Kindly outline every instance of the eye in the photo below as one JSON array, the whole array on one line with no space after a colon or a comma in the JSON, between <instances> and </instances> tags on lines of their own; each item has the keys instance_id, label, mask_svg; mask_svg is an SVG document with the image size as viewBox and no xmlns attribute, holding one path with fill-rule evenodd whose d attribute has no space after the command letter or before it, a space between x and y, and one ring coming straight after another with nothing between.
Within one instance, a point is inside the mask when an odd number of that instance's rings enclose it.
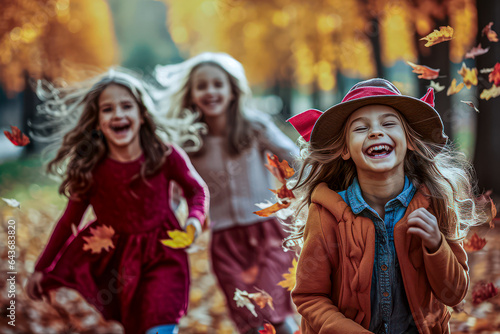
<instances>
[{"instance_id":1,"label":"eye","mask_svg":"<svg viewBox=\"0 0 500 334\"><path fill-rule=\"evenodd\" d=\"M204 83L200 83L198 84L194 87L198 90L202 90L206 88L206 84Z\"/></svg>"},{"instance_id":2,"label":"eye","mask_svg":"<svg viewBox=\"0 0 500 334\"><path fill-rule=\"evenodd\" d=\"M367 127L361 126L363 127L357 127L352 131L357 132L361 132L367 130Z\"/></svg>"},{"instance_id":3,"label":"eye","mask_svg":"<svg viewBox=\"0 0 500 334\"><path fill-rule=\"evenodd\" d=\"M382 126L393 126L397 124L394 122L386 122L382 124L384 125Z\"/></svg>"},{"instance_id":4,"label":"eye","mask_svg":"<svg viewBox=\"0 0 500 334\"><path fill-rule=\"evenodd\" d=\"M104 107L99 110L104 113L111 112L112 110L112 108L110 107Z\"/></svg>"},{"instance_id":5,"label":"eye","mask_svg":"<svg viewBox=\"0 0 500 334\"><path fill-rule=\"evenodd\" d=\"M127 103L123 105L123 108L126 109L131 109L132 108L132 104L128 103Z\"/></svg>"},{"instance_id":6,"label":"eye","mask_svg":"<svg viewBox=\"0 0 500 334\"><path fill-rule=\"evenodd\" d=\"M217 88L219 88L223 87L223 83L219 81L215 82L214 86Z\"/></svg>"}]
</instances>

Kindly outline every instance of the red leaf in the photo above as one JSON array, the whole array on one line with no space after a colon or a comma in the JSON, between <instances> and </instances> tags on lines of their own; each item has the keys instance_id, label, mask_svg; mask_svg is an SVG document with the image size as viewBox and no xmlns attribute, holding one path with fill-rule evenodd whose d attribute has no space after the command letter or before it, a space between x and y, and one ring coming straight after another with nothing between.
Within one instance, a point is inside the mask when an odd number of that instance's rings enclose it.
<instances>
[{"instance_id":1,"label":"red leaf","mask_svg":"<svg viewBox=\"0 0 500 334\"><path fill-rule=\"evenodd\" d=\"M482 31L482 35L486 35L489 41L494 42L498 42L498 37L496 32L490 29L492 28L493 22L490 22L489 24L484 27Z\"/></svg>"},{"instance_id":2,"label":"red leaf","mask_svg":"<svg viewBox=\"0 0 500 334\"><path fill-rule=\"evenodd\" d=\"M280 189L276 190L269 189L274 193L278 196L278 198L284 199L282 198L295 198L294 193L289 189L288 189L286 184L283 184L283 185Z\"/></svg>"},{"instance_id":3,"label":"red leaf","mask_svg":"<svg viewBox=\"0 0 500 334\"><path fill-rule=\"evenodd\" d=\"M5 136L15 145L18 146L25 146L30 143L30 139L24 134L20 131L20 129L15 126L11 126L11 129L12 133L8 132L9 131L4 131Z\"/></svg>"},{"instance_id":4,"label":"red leaf","mask_svg":"<svg viewBox=\"0 0 500 334\"><path fill-rule=\"evenodd\" d=\"M264 330L259 330L259 333L262 334L276 334L276 331L273 325L268 323L264 324Z\"/></svg>"},{"instance_id":5,"label":"red leaf","mask_svg":"<svg viewBox=\"0 0 500 334\"><path fill-rule=\"evenodd\" d=\"M490 48L488 47L484 49L482 47L480 42L479 45L476 47L474 47L469 51L465 54L465 58L470 58L474 59L477 55L478 56L482 55L488 52Z\"/></svg>"},{"instance_id":6,"label":"red leaf","mask_svg":"<svg viewBox=\"0 0 500 334\"><path fill-rule=\"evenodd\" d=\"M277 156L273 154L274 155L267 154L267 156L268 164L265 165L268 170L282 183L284 184L286 183L285 179L289 178L294 175L294 170L291 168L286 160L279 162L279 160Z\"/></svg>"},{"instance_id":7,"label":"red leaf","mask_svg":"<svg viewBox=\"0 0 500 334\"><path fill-rule=\"evenodd\" d=\"M418 65L408 61L407 62L413 69L412 73L416 73L419 74L418 78L421 79L426 79L430 80L438 78L440 69L433 69L429 67L422 65Z\"/></svg>"},{"instance_id":8,"label":"red leaf","mask_svg":"<svg viewBox=\"0 0 500 334\"><path fill-rule=\"evenodd\" d=\"M464 245L464 249L469 252L477 251L482 249L486 244L487 243L486 239L482 238L481 238L476 234L478 233L474 233L469 239L465 241Z\"/></svg>"},{"instance_id":9,"label":"red leaf","mask_svg":"<svg viewBox=\"0 0 500 334\"><path fill-rule=\"evenodd\" d=\"M498 293L498 289L494 284L490 282L490 283L481 282L477 284L476 284L474 288L473 287L472 298L473 305L478 305L486 300L491 298L497 295Z\"/></svg>"},{"instance_id":10,"label":"red leaf","mask_svg":"<svg viewBox=\"0 0 500 334\"><path fill-rule=\"evenodd\" d=\"M498 87L499 85L500 87L500 63L496 63L493 70L489 75L488 78L489 82L493 82L494 85Z\"/></svg>"}]
</instances>

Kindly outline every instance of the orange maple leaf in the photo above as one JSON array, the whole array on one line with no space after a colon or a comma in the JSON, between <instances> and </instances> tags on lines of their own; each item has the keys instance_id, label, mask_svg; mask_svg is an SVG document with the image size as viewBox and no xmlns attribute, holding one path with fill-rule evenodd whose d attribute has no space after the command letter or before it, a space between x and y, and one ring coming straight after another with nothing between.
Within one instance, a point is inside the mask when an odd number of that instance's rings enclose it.
<instances>
[{"instance_id":1,"label":"orange maple leaf","mask_svg":"<svg viewBox=\"0 0 500 334\"><path fill-rule=\"evenodd\" d=\"M464 83L460 83L457 87L457 80L455 79L453 79L447 91L447 96L449 96L457 93L461 91L464 86Z\"/></svg>"},{"instance_id":2,"label":"orange maple leaf","mask_svg":"<svg viewBox=\"0 0 500 334\"><path fill-rule=\"evenodd\" d=\"M458 72L462 77L465 85L469 90L473 84L475 87L478 83L478 79L477 76L478 72L477 68L475 68L469 69L463 62L461 69Z\"/></svg>"},{"instance_id":3,"label":"orange maple leaf","mask_svg":"<svg viewBox=\"0 0 500 334\"><path fill-rule=\"evenodd\" d=\"M465 241L464 245L464 248L467 252L471 252L480 250L485 246L487 242L485 238L481 238L476 234L478 233L474 233L469 239Z\"/></svg>"},{"instance_id":4,"label":"orange maple leaf","mask_svg":"<svg viewBox=\"0 0 500 334\"><path fill-rule=\"evenodd\" d=\"M489 82L494 82L492 83L496 86L500 86L500 63L497 62L494 67L492 72L489 74L488 78Z\"/></svg>"},{"instance_id":5,"label":"orange maple leaf","mask_svg":"<svg viewBox=\"0 0 500 334\"><path fill-rule=\"evenodd\" d=\"M454 30L452 27L448 26L442 26L441 25L440 30L436 30L436 29L431 33L420 39L423 40L428 40L424 47L429 47L442 42L451 40L453 37Z\"/></svg>"},{"instance_id":6,"label":"orange maple leaf","mask_svg":"<svg viewBox=\"0 0 500 334\"><path fill-rule=\"evenodd\" d=\"M259 334L276 334L276 331L273 325L268 323L264 323L266 324L263 324L264 328L263 330L259 330Z\"/></svg>"},{"instance_id":7,"label":"orange maple leaf","mask_svg":"<svg viewBox=\"0 0 500 334\"><path fill-rule=\"evenodd\" d=\"M279 189L277 190L269 189L279 197L277 198L295 198L294 193L289 189L288 189L286 184L282 184L284 185Z\"/></svg>"},{"instance_id":8,"label":"orange maple leaf","mask_svg":"<svg viewBox=\"0 0 500 334\"><path fill-rule=\"evenodd\" d=\"M498 42L499 40L496 32L491 29L493 22L490 22L489 24L484 27L482 31L482 35L486 35L486 36L490 42Z\"/></svg>"},{"instance_id":9,"label":"orange maple leaf","mask_svg":"<svg viewBox=\"0 0 500 334\"><path fill-rule=\"evenodd\" d=\"M279 282L278 285L290 291L295 287L296 281L297 262L298 261L294 258L292 262L292 266L293 267L289 268L289 273L285 273L281 276L285 279L284 280Z\"/></svg>"},{"instance_id":10,"label":"orange maple leaf","mask_svg":"<svg viewBox=\"0 0 500 334\"><path fill-rule=\"evenodd\" d=\"M479 113L479 111L475 105L474 105L472 101L467 101L461 100L459 101L465 104L466 104L472 108L477 112Z\"/></svg>"},{"instance_id":11,"label":"orange maple leaf","mask_svg":"<svg viewBox=\"0 0 500 334\"><path fill-rule=\"evenodd\" d=\"M494 98L500 96L500 87L498 87L494 85L488 89L485 89L481 92L480 97L480 99L488 100L492 98Z\"/></svg>"},{"instance_id":12,"label":"orange maple leaf","mask_svg":"<svg viewBox=\"0 0 500 334\"><path fill-rule=\"evenodd\" d=\"M284 184L286 183L285 179L289 178L294 175L295 171L291 168L286 160L279 162L278 156L274 155L267 154L268 164L265 165L266 167L280 182Z\"/></svg>"},{"instance_id":13,"label":"orange maple leaf","mask_svg":"<svg viewBox=\"0 0 500 334\"><path fill-rule=\"evenodd\" d=\"M110 248L115 248L112 239L115 233L114 229L110 226L102 225L95 228L90 227L90 232L91 236L82 238L87 242L83 246L83 251L89 250L93 253L101 253L103 249L109 252Z\"/></svg>"},{"instance_id":14,"label":"orange maple leaf","mask_svg":"<svg viewBox=\"0 0 500 334\"><path fill-rule=\"evenodd\" d=\"M438 78L440 69L433 69L429 67L422 65L418 65L413 63L409 61L407 61L407 65L408 63L413 69L412 73L416 73L419 74L418 78L421 79L426 79L430 80Z\"/></svg>"},{"instance_id":15,"label":"orange maple leaf","mask_svg":"<svg viewBox=\"0 0 500 334\"><path fill-rule=\"evenodd\" d=\"M25 146L30 143L30 139L24 134L21 132L19 128L15 126L11 126L11 131L13 132L4 131L4 134L14 145L19 146Z\"/></svg>"},{"instance_id":16,"label":"orange maple leaf","mask_svg":"<svg viewBox=\"0 0 500 334\"><path fill-rule=\"evenodd\" d=\"M478 56L482 55L488 52L490 48L488 47L484 49L482 47L480 42L479 45L476 47L474 47L469 51L465 54L465 58L470 58L474 59L477 55Z\"/></svg>"},{"instance_id":17,"label":"orange maple leaf","mask_svg":"<svg viewBox=\"0 0 500 334\"><path fill-rule=\"evenodd\" d=\"M276 212L282 209L289 207L291 203L289 202L285 202L285 201L282 203L278 202L264 209L254 212L253 213L259 216L263 217L267 217Z\"/></svg>"}]
</instances>

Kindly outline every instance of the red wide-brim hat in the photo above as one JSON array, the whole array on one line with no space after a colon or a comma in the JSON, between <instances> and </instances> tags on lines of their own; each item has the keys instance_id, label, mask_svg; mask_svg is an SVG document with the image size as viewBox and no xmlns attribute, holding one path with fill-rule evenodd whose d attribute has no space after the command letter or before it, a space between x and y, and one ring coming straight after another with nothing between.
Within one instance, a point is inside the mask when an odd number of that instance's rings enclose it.
<instances>
[{"instance_id":1,"label":"red wide-brim hat","mask_svg":"<svg viewBox=\"0 0 500 334\"><path fill-rule=\"evenodd\" d=\"M306 141L310 141L311 146L316 149L324 148L331 139L340 133L349 116L356 110L364 106L377 104L390 106L398 111L415 131L420 135L422 140L442 146L446 144L448 138L443 130L443 124L440 116L434 108L434 98L433 89L429 88L425 96L421 99L403 95L399 91L393 84L384 79L376 78L358 83L352 87L340 103L331 107L324 112L313 109L306 111L287 119Z\"/></svg>"}]
</instances>

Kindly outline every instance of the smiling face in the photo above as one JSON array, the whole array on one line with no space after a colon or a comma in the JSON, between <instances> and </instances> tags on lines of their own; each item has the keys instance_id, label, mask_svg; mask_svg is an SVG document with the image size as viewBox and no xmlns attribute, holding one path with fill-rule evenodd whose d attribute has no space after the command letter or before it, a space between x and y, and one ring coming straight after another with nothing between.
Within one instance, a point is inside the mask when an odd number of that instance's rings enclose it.
<instances>
[{"instance_id":1,"label":"smiling face","mask_svg":"<svg viewBox=\"0 0 500 334\"><path fill-rule=\"evenodd\" d=\"M108 146L111 152L126 149L133 149L130 153L136 155L141 150L139 132L143 120L141 116L139 105L128 89L120 85L114 84L110 84L103 90L98 99L99 119L99 127L107 141Z\"/></svg>"},{"instance_id":2,"label":"smiling face","mask_svg":"<svg viewBox=\"0 0 500 334\"><path fill-rule=\"evenodd\" d=\"M357 110L350 116L346 123L347 128L347 151L341 156L346 160L350 158L354 161L358 174L365 172L368 173L382 173L393 172L399 174L404 172L404 160L408 147L405 133L400 116L396 110L391 107L383 105L368 105Z\"/></svg>"},{"instance_id":3,"label":"smiling face","mask_svg":"<svg viewBox=\"0 0 500 334\"><path fill-rule=\"evenodd\" d=\"M234 97L231 87L231 84L227 73L216 65L204 64L195 69L192 75L191 85L190 88L192 101L201 112L205 118L212 118L227 117L227 111L230 104Z\"/></svg>"}]
</instances>

